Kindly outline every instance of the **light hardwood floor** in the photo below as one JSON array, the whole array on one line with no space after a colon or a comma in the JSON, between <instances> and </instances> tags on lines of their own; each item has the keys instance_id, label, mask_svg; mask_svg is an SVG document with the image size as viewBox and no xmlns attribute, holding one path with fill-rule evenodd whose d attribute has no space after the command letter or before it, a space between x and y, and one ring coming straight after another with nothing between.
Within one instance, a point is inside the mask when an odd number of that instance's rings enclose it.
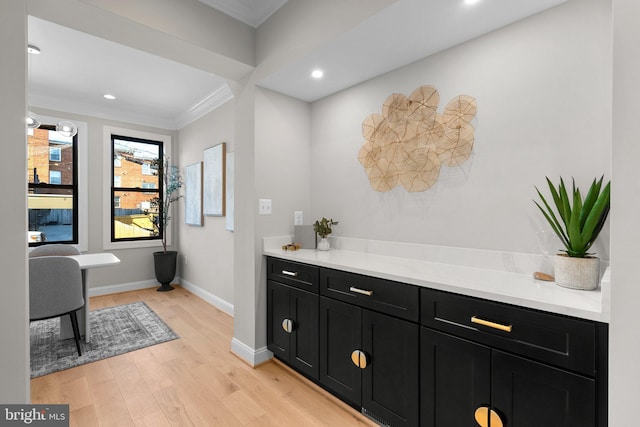
<instances>
[{"instance_id":1,"label":"light hardwood floor","mask_svg":"<svg viewBox=\"0 0 640 427\"><path fill-rule=\"evenodd\" d=\"M79 427L100 426L146 426L150 427L179 426L376 426L372 422L319 387L277 362L268 362L254 369L230 352L234 319L179 286L174 291L165 293L156 292L155 288L90 298L91 309L140 301L146 302L180 337L179 339L31 380L31 397L34 404L66 403L70 405L70 425Z\"/></svg>"}]
</instances>

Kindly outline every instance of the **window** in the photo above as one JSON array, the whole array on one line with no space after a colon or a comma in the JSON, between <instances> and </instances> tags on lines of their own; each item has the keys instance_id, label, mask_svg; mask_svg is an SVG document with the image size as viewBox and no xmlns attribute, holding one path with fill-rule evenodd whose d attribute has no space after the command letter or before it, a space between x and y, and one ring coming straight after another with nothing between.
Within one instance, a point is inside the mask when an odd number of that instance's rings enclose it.
<instances>
[{"instance_id":1,"label":"window","mask_svg":"<svg viewBox=\"0 0 640 427\"><path fill-rule=\"evenodd\" d=\"M163 142L111 134L111 158L113 159L111 171L111 242L135 241L144 240L160 240L164 231L161 227L162 222L159 217L163 214L158 207L162 205L162 193L159 189L162 176Z\"/></svg>"},{"instance_id":2,"label":"window","mask_svg":"<svg viewBox=\"0 0 640 427\"><path fill-rule=\"evenodd\" d=\"M61 149L58 147L50 147L49 150L49 160L53 162L60 162L61 160Z\"/></svg>"},{"instance_id":3,"label":"window","mask_svg":"<svg viewBox=\"0 0 640 427\"><path fill-rule=\"evenodd\" d=\"M65 137L56 132L54 126L43 125L38 128L30 130L28 136L28 232L29 246L36 246L48 243L61 243L78 244L78 136L70 137Z\"/></svg>"},{"instance_id":4,"label":"window","mask_svg":"<svg viewBox=\"0 0 640 427\"><path fill-rule=\"evenodd\" d=\"M49 175L49 183L52 184L58 184L56 185L62 184L62 176L60 171L58 171L50 170Z\"/></svg>"},{"instance_id":5,"label":"window","mask_svg":"<svg viewBox=\"0 0 640 427\"><path fill-rule=\"evenodd\" d=\"M150 163L146 163L146 162L141 165L142 167L142 174L145 175L153 175L152 166Z\"/></svg>"}]
</instances>

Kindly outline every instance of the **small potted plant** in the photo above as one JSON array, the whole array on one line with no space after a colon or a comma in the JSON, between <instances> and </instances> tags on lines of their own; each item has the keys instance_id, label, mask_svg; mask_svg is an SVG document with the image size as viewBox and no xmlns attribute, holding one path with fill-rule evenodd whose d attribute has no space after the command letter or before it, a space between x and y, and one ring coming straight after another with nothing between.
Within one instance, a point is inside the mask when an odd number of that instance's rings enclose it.
<instances>
[{"instance_id":1,"label":"small potted plant","mask_svg":"<svg viewBox=\"0 0 640 427\"><path fill-rule=\"evenodd\" d=\"M313 226L314 230L319 237L320 235L320 240L317 244L317 249L325 251L330 249L330 245L327 236L332 233L332 226L338 224L338 222L332 219L328 219L324 217L320 220L316 220Z\"/></svg>"},{"instance_id":2,"label":"small potted plant","mask_svg":"<svg viewBox=\"0 0 640 427\"><path fill-rule=\"evenodd\" d=\"M565 248L562 254L557 254L554 259L555 280L558 285L574 289L589 290L597 288L600 277L600 260L588 252L600 233L606 221L610 207L610 181L603 187L603 176L598 180L594 179L584 199L574 180L571 194L568 193L562 177L557 189L550 180L546 178L551 195L555 211L536 187L537 192L544 206L534 201L555 233L559 237Z\"/></svg>"},{"instance_id":3,"label":"small potted plant","mask_svg":"<svg viewBox=\"0 0 640 427\"><path fill-rule=\"evenodd\" d=\"M158 211L154 219L154 226L156 233L160 233L160 225L162 232L162 243L163 251L154 252L154 264L156 279L161 285L156 291L169 291L174 289L170 284L175 276L177 261L177 251L167 251L167 241L168 229L171 218L171 205L180 199L179 189L183 186L182 178L177 167L169 164L169 160L165 157L162 162L158 159L159 172L162 179L164 195L161 205L159 198L152 199L152 206L156 207Z\"/></svg>"}]
</instances>

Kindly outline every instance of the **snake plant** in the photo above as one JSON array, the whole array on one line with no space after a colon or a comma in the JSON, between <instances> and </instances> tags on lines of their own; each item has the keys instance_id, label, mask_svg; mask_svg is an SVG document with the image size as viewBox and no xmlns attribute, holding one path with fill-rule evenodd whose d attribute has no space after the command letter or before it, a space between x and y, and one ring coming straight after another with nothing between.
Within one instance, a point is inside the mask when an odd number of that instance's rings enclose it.
<instances>
[{"instance_id":1,"label":"snake plant","mask_svg":"<svg viewBox=\"0 0 640 427\"><path fill-rule=\"evenodd\" d=\"M598 236L603 227L608 215L610 207L610 181L602 189L603 177L598 180L594 179L584 200L573 179L572 196L568 194L564 181L561 177L557 189L547 176L547 181L558 216L551 207L538 188L536 187L537 192L545 207L534 201L542 213L564 245L569 256L582 258L590 255L588 251Z\"/></svg>"}]
</instances>

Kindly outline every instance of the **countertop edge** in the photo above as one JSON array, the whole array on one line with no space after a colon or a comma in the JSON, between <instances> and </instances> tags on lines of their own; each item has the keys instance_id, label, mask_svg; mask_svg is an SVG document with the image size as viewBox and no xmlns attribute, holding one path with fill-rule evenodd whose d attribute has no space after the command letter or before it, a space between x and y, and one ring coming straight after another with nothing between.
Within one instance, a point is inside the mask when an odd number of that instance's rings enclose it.
<instances>
[{"instance_id":1,"label":"countertop edge","mask_svg":"<svg viewBox=\"0 0 640 427\"><path fill-rule=\"evenodd\" d=\"M553 282L543 282L535 280L531 275L456 265L438 263L351 251L332 249L326 252L306 249L294 251L287 251L279 249L264 248L263 255L328 268L335 269L428 288L539 310L552 313L605 323L609 322L608 311L603 310L603 293L601 287L594 291L573 290L560 287ZM605 279L609 277L608 270L605 274Z\"/></svg>"}]
</instances>

